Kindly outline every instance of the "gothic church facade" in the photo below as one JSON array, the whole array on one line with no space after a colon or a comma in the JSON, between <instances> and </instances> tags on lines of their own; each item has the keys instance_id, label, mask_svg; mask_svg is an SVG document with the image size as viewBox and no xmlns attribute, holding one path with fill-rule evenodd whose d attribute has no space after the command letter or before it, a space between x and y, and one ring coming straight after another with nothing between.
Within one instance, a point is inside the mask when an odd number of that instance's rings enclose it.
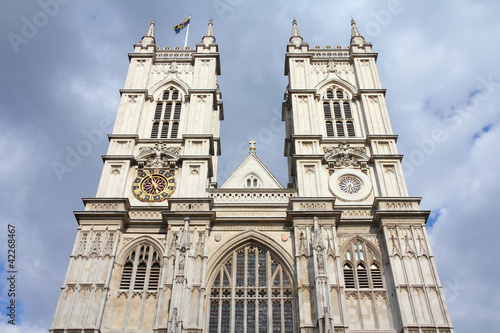
<instances>
[{"instance_id":1,"label":"gothic church facade","mask_svg":"<svg viewBox=\"0 0 500 333\"><path fill-rule=\"evenodd\" d=\"M113 133L108 136L110 141L96 197L83 199L86 209L75 212L79 228L50 332L56 333L77 332L109 333L116 332L322 332L449 333L453 330L425 227L429 212L419 209L420 199L408 195L396 146L397 136L393 134L376 66L377 55L360 34L353 20L349 47L311 47L303 41L294 19L285 57L285 75L289 76L281 115L286 127L285 150L288 166L288 185L284 187L258 157L253 142L248 156L221 186L217 186L217 163L221 150L219 130L224 114L217 78L222 70L211 19L205 35L195 48L158 48L155 42L154 22L129 56L130 64Z\"/></svg>"}]
</instances>

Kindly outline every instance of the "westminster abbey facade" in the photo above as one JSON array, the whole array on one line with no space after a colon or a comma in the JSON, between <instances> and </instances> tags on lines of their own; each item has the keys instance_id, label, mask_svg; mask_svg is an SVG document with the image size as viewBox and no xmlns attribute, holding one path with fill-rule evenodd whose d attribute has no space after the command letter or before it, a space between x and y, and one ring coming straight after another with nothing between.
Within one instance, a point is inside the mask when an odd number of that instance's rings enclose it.
<instances>
[{"instance_id":1,"label":"westminster abbey facade","mask_svg":"<svg viewBox=\"0 0 500 333\"><path fill-rule=\"evenodd\" d=\"M377 55L352 22L351 43L346 47L311 47L303 40L294 19L285 57L285 73L288 79L281 116L286 128L285 146L288 168L288 183L284 187L258 157L252 140L248 155L223 184L217 185L217 161L221 151L220 124L224 114L217 78L222 70L211 19L206 33L195 47L156 47L154 21L129 57L130 64L116 120L95 198L84 198L85 210L75 212L79 227L50 333L173 332L320 332L449 333L453 330L425 227L429 212L419 209L420 198L408 196L397 148L376 66Z\"/></svg>"}]
</instances>

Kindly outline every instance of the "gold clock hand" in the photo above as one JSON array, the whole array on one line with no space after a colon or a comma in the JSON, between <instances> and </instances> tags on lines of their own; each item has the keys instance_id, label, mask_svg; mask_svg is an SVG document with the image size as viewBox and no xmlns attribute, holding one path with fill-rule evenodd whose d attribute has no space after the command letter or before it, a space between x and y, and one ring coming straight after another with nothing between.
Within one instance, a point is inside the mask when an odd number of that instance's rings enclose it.
<instances>
[{"instance_id":1,"label":"gold clock hand","mask_svg":"<svg viewBox=\"0 0 500 333\"><path fill-rule=\"evenodd\" d=\"M151 182L153 186L155 189L155 193L158 193L157 185L154 180L154 179L150 173L149 177L151 180Z\"/></svg>"}]
</instances>

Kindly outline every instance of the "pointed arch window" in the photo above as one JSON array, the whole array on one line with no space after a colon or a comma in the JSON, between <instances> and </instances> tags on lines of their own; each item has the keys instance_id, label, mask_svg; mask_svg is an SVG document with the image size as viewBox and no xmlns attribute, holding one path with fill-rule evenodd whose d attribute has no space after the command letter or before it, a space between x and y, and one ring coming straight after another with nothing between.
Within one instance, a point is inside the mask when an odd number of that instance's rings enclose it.
<instances>
[{"instance_id":1,"label":"pointed arch window","mask_svg":"<svg viewBox=\"0 0 500 333\"><path fill-rule=\"evenodd\" d=\"M224 263L217 271L210 291L208 332L243 332L247 333L268 332L293 332L293 308L292 281L290 275L274 256L268 250L253 244L249 244L230 253Z\"/></svg>"},{"instance_id":2,"label":"pointed arch window","mask_svg":"<svg viewBox=\"0 0 500 333\"><path fill-rule=\"evenodd\" d=\"M160 138L164 139L171 138L177 138L178 134L179 122L181 118L182 104L182 99L178 90L173 87L171 87L163 92L161 100L157 101L155 109L154 117L151 132L151 138Z\"/></svg>"},{"instance_id":3,"label":"pointed arch window","mask_svg":"<svg viewBox=\"0 0 500 333\"><path fill-rule=\"evenodd\" d=\"M323 108L325 120L326 132L326 137L354 137L356 136L353 117L351 109L351 101L348 93L342 89L337 87L332 87L326 91L323 100ZM335 123L335 129L330 125Z\"/></svg>"},{"instance_id":4,"label":"pointed arch window","mask_svg":"<svg viewBox=\"0 0 500 333\"><path fill-rule=\"evenodd\" d=\"M160 252L154 247L147 243L142 243L136 246L130 253L125 262L120 283L120 289L124 290L145 291L155 291L158 289L160 278L161 259Z\"/></svg>"},{"instance_id":5,"label":"pointed arch window","mask_svg":"<svg viewBox=\"0 0 500 333\"><path fill-rule=\"evenodd\" d=\"M344 256L343 271L345 287L347 289L356 289L361 290L380 289L384 289L380 265L380 260L371 249L367 246L365 242L359 239L355 239L348 247Z\"/></svg>"}]
</instances>

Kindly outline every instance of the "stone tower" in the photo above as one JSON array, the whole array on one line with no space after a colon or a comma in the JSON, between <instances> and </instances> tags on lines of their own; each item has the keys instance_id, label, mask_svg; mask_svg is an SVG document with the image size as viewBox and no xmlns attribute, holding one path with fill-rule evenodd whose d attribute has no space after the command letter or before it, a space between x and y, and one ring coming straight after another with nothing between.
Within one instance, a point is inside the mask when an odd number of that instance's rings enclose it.
<instances>
[{"instance_id":1,"label":"stone tower","mask_svg":"<svg viewBox=\"0 0 500 333\"><path fill-rule=\"evenodd\" d=\"M195 48L158 48L155 42L154 22L129 56L130 64L117 116L96 197L83 199L86 210L75 212L79 229L50 332L177 332L320 332L449 333L453 331L425 228L429 212L419 209L420 198L408 197L398 153L375 63L377 56L352 22L352 37L349 47L309 48L300 35L295 19L285 58L285 74L289 79L282 113L286 128L285 155L288 160L289 186L284 187L258 157L253 140L248 155L224 183L217 187L217 157L220 153L219 126L224 114L216 77L220 74L219 54L211 19L205 35Z\"/></svg>"}]
</instances>

